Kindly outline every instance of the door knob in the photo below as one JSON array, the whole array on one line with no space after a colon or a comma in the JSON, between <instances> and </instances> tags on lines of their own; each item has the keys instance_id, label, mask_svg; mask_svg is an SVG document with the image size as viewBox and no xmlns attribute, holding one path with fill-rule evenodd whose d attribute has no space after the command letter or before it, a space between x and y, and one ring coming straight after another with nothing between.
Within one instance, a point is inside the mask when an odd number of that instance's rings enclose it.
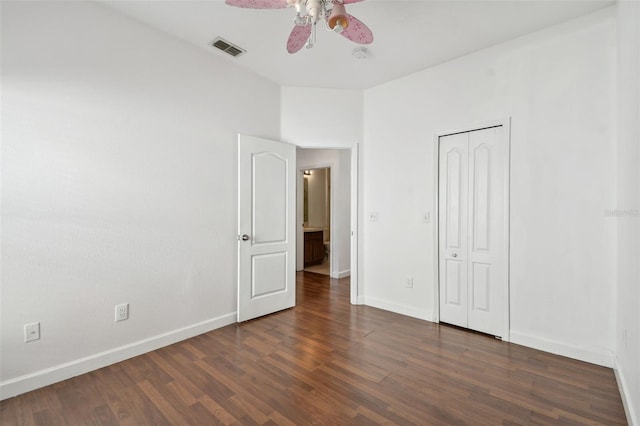
<instances>
[{"instance_id":1,"label":"door knob","mask_svg":"<svg viewBox=\"0 0 640 426\"><path fill-rule=\"evenodd\" d=\"M246 234L242 235L241 239L243 240L241 241L247 241L251 238Z\"/></svg>"},{"instance_id":2,"label":"door knob","mask_svg":"<svg viewBox=\"0 0 640 426\"><path fill-rule=\"evenodd\" d=\"M457 253L453 253L452 256L454 258L458 257L457 256Z\"/></svg>"}]
</instances>

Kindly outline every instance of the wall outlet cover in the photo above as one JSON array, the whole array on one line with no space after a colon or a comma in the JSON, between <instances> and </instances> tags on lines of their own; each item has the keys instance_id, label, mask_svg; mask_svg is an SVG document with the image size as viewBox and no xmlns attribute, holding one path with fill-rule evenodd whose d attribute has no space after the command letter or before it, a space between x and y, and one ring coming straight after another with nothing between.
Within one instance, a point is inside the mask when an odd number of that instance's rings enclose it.
<instances>
[{"instance_id":1,"label":"wall outlet cover","mask_svg":"<svg viewBox=\"0 0 640 426\"><path fill-rule=\"evenodd\" d=\"M116 305L115 310L115 321L117 322L127 320L129 316L129 307L128 302L124 304Z\"/></svg>"},{"instance_id":2,"label":"wall outlet cover","mask_svg":"<svg viewBox=\"0 0 640 426\"><path fill-rule=\"evenodd\" d=\"M24 325L24 334L25 342L29 342L37 340L41 339L40 338L40 325L39 321L34 323Z\"/></svg>"}]
</instances>

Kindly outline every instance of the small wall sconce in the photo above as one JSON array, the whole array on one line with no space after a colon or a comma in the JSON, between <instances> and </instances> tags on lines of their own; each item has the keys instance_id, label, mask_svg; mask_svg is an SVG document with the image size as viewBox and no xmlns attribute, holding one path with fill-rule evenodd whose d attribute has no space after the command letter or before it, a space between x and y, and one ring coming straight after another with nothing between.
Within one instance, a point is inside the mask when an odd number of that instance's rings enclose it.
<instances>
[{"instance_id":1,"label":"small wall sconce","mask_svg":"<svg viewBox=\"0 0 640 426\"><path fill-rule=\"evenodd\" d=\"M304 170L304 176L310 176L311 174L311 170Z\"/></svg>"}]
</instances>

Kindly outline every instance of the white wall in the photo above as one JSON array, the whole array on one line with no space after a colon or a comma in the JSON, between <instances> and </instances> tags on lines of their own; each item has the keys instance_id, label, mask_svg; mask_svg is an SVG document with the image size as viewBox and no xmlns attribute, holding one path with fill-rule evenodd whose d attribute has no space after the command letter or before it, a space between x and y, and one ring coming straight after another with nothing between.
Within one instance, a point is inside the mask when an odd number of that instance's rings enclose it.
<instances>
[{"instance_id":1,"label":"white wall","mask_svg":"<svg viewBox=\"0 0 640 426\"><path fill-rule=\"evenodd\" d=\"M640 1L619 1L618 7L618 145L617 216L613 216L608 219L616 222L618 227L618 264L617 343L616 347L617 365L616 371L627 411L630 424L640 424L640 253L639 245L640 239L640 146Z\"/></svg>"},{"instance_id":2,"label":"white wall","mask_svg":"<svg viewBox=\"0 0 640 426\"><path fill-rule=\"evenodd\" d=\"M434 297L435 223L422 223L423 212L435 212L435 177L434 134L445 130L461 130L481 121L511 117L511 340L527 345L611 366L615 335L615 288L616 264L615 224L604 217L604 211L615 203L615 8L610 9L506 43L365 91L364 136L364 214L378 211L378 222L365 221L366 244L364 248L366 286L365 303L426 319L433 318ZM404 288L406 276L414 276L414 289Z\"/></svg>"},{"instance_id":3,"label":"white wall","mask_svg":"<svg viewBox=\"0 0 640 426\"><path fill-rule=\"evenodd\" d=\"M361 149L363 117L363 92L359 90L342 90L295 87L282 87L281 92L281 133L283 141L295 144L303 148L347 148L351 151L339 151L339 162L344 165L349 164L349 174L351 169L351 156ZM341 172L338 180L334 179L331 184L337 187L342 187L354 184L359 185L358 205L362 204L363 190L361 168L358 168L358 182L352 182L350 176ZM363 267L362 258L358 257L357 280L359 285L356 294L363 295ZM334 250L344 253L348 252L350 241L340 240L333 242ZM344 258L339 262L337 271L344 273L348 268ZM350 196L351 192L341 192L333 199L337 202ZM361 251L364 241L362 232L357 236L359 251ZM306 160L299 155L302 150L298 150L298 167ZM305 164L322 164L322 158ZM348 221L342 225L345 230L351 228ZM339 215L337 220L347 220L346 216ZM341 226L337 221L333 221L332 226ZM351 214L361 215L357 210ZM359 215L359 224L363 221Z\"/></svg>"},{"instance_id":4,"label":"white wall","mask_svg":"<svg viewBox=\"0 0 640 426\"><path fill-rule=\"evenodd\" d=\"M363 107L363 92L359 90L347 90L293 87L281 87L281 136L283 141L293 143L302 147L316 147L335 148L350 147L355 144L362 141Z\"/></svg>"},{"instance_id":5,"label":"white wall","mask_svg":"<svg viewBox=\"0 0 640 426\"><path fill-rule=\"evenodd\" d=\"M346 149L297 149L297 168L302 169L320 166L331 166L331 197L332 209L330 221L331 225L331 243L332 247L330 255L331 276L335 278L342 278L350 275L350 225L351 199L350 176L351 172L350 161L350 152ZM299 231L297 245L298 253L298 270L303 268L303 233ZM298 207L299 211L299 225L297 229L301 230L302 216L302 192L299 191ZM315 223L310 223L310 227L316 227Z\"/></svg>"},{"instance_id":6,"label":"white wall","mask_svg":"<svg viewBox=\"0 0 640 426\"><path fill-rule=\"evenodd\" d=\"M90 2L2 2L2 250L1 363L2 398L57 380L235 321L236 297L236 136L238 132L277 139L280 135L279 87L203 52ZM41 321L42 340L24 344L23 324ZM114 324L114 304L129 302L130 320Z\"/></svg>"}]
</instances>

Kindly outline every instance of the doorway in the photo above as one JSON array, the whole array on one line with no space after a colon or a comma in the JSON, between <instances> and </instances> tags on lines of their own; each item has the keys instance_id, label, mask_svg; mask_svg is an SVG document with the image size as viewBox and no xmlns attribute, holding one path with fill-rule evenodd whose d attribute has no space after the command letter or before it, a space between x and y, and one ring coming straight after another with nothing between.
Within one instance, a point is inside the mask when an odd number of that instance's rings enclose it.
<instances>
[{"instance_id":1,"label":"doorway","mask_svg":"<svg viewBox=\"0 0 640 426\"><path fill-rule=\"evenodd\" d=\"M338 278L352 277L352 303L356 303L355 297L357 290L353 288L357 283L352 265L357 265L357 259L352 252L357 241L357 218L354 205L358 200L353 195L357 193L353 176L357 170L353 166L357 158L357 151L353 148L305 148L299 147L297 151L298 182L297 203L298 208L297 271L310 269L313 271L319 265L324 266L331 278ZM305 265L305 249L309 260L309 249L306 249L305 238L308 242L315 236L315 260ZM316 195L315 200L311 202L309 196L314 196L314 189L321 189ZM307 189L307 209L305 213L305 185Z\"/></svg>"},{"instance_id":2,"label":"doorway","mask_svg":"<svg viewBox=\"0 0 640 426\"><path fill-rule=\"evenodd\" d=\"M303 219L304 271L318 273L324 275L330 275L331 251L331 167L306 169L302 172L303 176Z\"/></svg>"},{"instance_id":3,"label":"doorway","mask_svg":"<svg viewBox=\"0 0 640 426\"><path fill-rule=\"evenodd\" d=\"M509 131L507 122L459 132L437 135L438 181L437 211L438 217L438 298L438 309L439 321L475 330L508 340L509 284L508 268L509 248Z\"/></svg>"}]
</instances>

